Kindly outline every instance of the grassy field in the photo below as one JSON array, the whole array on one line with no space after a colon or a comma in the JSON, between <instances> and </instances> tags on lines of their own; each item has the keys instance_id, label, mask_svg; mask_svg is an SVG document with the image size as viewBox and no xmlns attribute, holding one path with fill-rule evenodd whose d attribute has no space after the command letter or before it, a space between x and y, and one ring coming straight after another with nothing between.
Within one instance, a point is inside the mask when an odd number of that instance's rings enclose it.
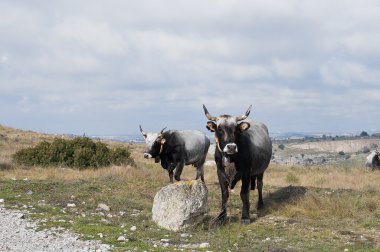
<instances>
[{"instance_id":1,"label":"grassy field","mask_svg":"<svg viewBox=\"0 0 380 252\"><path fill-rule=\"evenodd\" d=\"M160 166L142 158L143 146L123 144L131 149L137 165L133 167L114 166L95 170L80 171L66 168L17 167L11 163L11 154L23 147L33 145L42 139L51 140L55 136L43 135L36 133L19 131L0 126L0 198L4 199L6 207L28 210L30 218L39 220L40 228L57 227L65 227L83 235L83 239L98 239L105 243L112 244L116 251L134 250L139 251L173 251L177 250L220 251L342 251L380 251L380 171L370 172L354 163L349 163L330 166L311 166L307 167L271 165L264 176L264 202L267 206L259 212L254 207L257 201L257 192L251 191L251 210L252 224L244 226L240 225L241 203L239 195L240 183L232 193L229 213L232 217L226 225L218 228L210 229L207 222L196 228L176 233L160 229L151 220L151 209L154 195L162 187L168 184L168 175ZM206 167L205 174L206 184L209 190L210 220L217 215L221 199L215 167ZM184 168L183 179L191 179L195 178L195 169L189 166ZM103 203L111 207L109 212L97 210L98 203ZM125 235L130 241L121 243L116 240L121 235ZM199 244L206 242L211 245L207 248L199 248ZM68 203L75 204L75 207L68 207ZM137 226L135 231L129 230L133 226ZM107 142L114 146L122 144Z\"/></svg>"}]
</instances>

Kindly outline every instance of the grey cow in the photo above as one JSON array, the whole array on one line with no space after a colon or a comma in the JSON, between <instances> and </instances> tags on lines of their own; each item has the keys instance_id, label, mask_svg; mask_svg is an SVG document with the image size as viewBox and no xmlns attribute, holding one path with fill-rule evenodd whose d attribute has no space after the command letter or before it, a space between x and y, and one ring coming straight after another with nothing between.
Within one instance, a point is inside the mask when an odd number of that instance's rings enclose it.
<instances>
[{"instance_id":1,"label":"grey cow","mask_svg":"<svg viewBox=\"0 0 380 252\"><path fill-rule=\"evenodd\" d=\"M367 156L366 161L366 167L368 167L372 169L372 170L379 169L380 169L380 152L378 150L374 150Z\"/></svg>"},{"instance_id":2,"label":"grey cow","mask_svg":"<svg viewBox=\"0 0 380 252\"><path fill-rule=\"evenodd\" d=\"M164 131L165 128L159 133L144 132L140 125L140 130L146 142L146 149L144 153L144 158L154 158L156 163L161 162L161 166L168 171L170 182L173 183L173 174L175 169L174 178L179 181L184 165L194 165L197 169L196 179L201 178L204 182L204 165L210 144L210 141L206 135L200 131L190 130L180 131L174 130Z\"/></svg>"}]
</instances>

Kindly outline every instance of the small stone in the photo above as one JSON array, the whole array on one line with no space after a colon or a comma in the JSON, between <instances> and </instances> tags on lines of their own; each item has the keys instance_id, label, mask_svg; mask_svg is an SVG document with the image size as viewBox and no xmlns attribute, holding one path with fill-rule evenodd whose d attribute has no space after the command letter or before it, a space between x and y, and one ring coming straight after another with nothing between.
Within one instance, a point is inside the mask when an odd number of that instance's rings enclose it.
<instances>
[{"instance_id":1,"label":"small stone","mask_svg":"<svg viewBox=\"0 0 380 252\"><path fill-rule=\"evenodd\" d=\"M267 237L266 240L267 241L271 240L271 238L269 237Z\"/></svg>"},{"instance_id":2,"label":"small stone","mask_svg":"<svg viewBox=\"0 0 380 252\"><path fill-rule=\"evenodd\" d=\"M202 243L198 246L201 248L205 248L209 247L209 243L205 242L203 243Z\"/></svg>"},{"instance_id":3,"label":"small stone","mask_svg":"<svg viewBox=\"0 0 380 252\"><path fill-rule=\"evenodd\" d=\"M136 226L132 226L130 229L130 231L136 231L137 227Z\"/></svg>"},{"instance_id":4,"label":"small stone","mask_svg":"<svg viewBox=\"0 0 380 252\"><path fill-rule=\"evenodd\" d=\"M123 242L127 241L127 238L124 236L119 236L117 240L119 242Z\"/></svg>"},{"instance_id":5,"label":"small stone","mask_svg":"<svg viewBox=\"0 0 380 252\"><path fill-rule=\"evenodd\" d=\"M0 203L4 203L4 199L0 199Z\"/></svg>"},{"instance_id":6,"label":"small stone","mask_svg":"<svg viewBox=\"0 0 380 252\"><path fill-rule=\"evenodd\" d=\"M103 203L99 203L97 207L98 207L98 209L106 211L110 211L110 207Z\"/></svg>"},{"instance_id":7,"label":"small stone","mask_svg":"<svg viewBox=\"0 0 380 252\"><path fill-rule=\"evenodd\" d=\"M86 214L82 213L81 214L81 215L83 218L86 217Z\"/></svg>"},{"instance_id":8,"label":"small stone","mask_svg":"<svg viewBox=\"0 0 380 252\"><path fill-rule=\"evenodd\" d=\"M114 216L112 214L108 214L106 215L108 218L112 218Z\"/></svg>"},{"instance_id":9,"label":"small stone","mask_svg":"<svg viewBox=\"0 0 380 252\"><path fill-rule=\"evenodd\" d=\"M11 180L15 181L18 180L14 177L12 177Z\"/></svg>"},{"instance_id":10,"label":"small stone","mask_svg":"<svg viewBox=\"0 0 380 252\"><path fill-rule=\"evenodd\" d=\"M159 246L156 244L154 244L153 247L157 248Z\"/></svg>"},{"instance_id":11,"label":"small stone","mask_svg":"<svg viewBox=\"0 0 380 252\"><path fill-rule=\"evenodd\" d=\"M23 181L28 181L28 178L24 178Z\"/></svg>"},{"instance_id":12,"label":"small stone","mask_svg":"<svg viewBox=\"0 0 380 252\"><path fill-rule=\"evenodd\" d=\"M32 195L33 194L32 190L29 190L25 193L28 195Z\"/></svg>"},{"instance_id":13,"label":"small stone","mask_svg":"<svg viewBox=\"0 0 380 252\"><path fill-rule=\"evenodd\" d=\"M103 238L103 234L101 233L96 234L101 238Z\"/></svg>"},{"instance_id":14,"label":"small stone","mask_svg":"<svg viewBox=\"0 0 380 252\"><path fill-rule=\"evenodd\" d=\"M182 238L191 237L192 237L192 235L187 233L183 233L180 235Z\"/></svg>"},{"instance_id":15,"label":"small stone","mask_svg":"<svg viewBox=\"0 0 380 252\"><path fill-rule=\"evenodd\" d=\"M350 249L346 248L345 247L344 252L348 252L349 250Z\"/></svg>"},{"instance_id":16,"label":"small stone","mask_svg":"<svg viewBox=\"0 0 380 252\"><path fill-rule=\"evenodd\" d=\"M170 241L170 239L163 239L159 240L162 242L166 242L166 243Z\"/></svg>"},{"instance_id":17,"label":"small stone","mask_svg":"<svg viewBox=\"0 0 380 252\"><path fill-rule=\"evenodd\" d=\"M73 208L76 207L76 204L74 203L69 203L68 202L67 207Z\"/></svg>"}]
</instances>

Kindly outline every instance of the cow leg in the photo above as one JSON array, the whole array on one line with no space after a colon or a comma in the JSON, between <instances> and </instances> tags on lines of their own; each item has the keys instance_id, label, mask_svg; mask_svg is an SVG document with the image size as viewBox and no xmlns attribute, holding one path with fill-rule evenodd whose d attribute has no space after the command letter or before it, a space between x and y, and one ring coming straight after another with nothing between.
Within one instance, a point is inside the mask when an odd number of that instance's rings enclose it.
<instances>
[{"instance_id":1,"label":"cow leg","mask_svg":"<svg viewBox=\"0 0 380 252\"><path fill-rule=\"evenodd\" d=\"M222 195L222 199L221 210L219 214L215 220L214 223L218 225L223 224L225 223L227 216L227 203L229 196L228 184L225 173L220 169L218 167L217 172Z\"/></svg>"},{"instance_id":2,"label":"cow leg","mask_svg":"<svg viewBox=\"0 0 380 252\"><path fill-rule=\"evenodd\" d=\"M181 180L180 177L185 164L183 160L182 162L180 162L176 165L176 169L174 177L177 181L180 181Z\"/></svg>"},{"instance_id":3,"label":"cow leg","mask_svg":"<svg viewBox=\"0 0 380 252\"><path fill-rule=\"evenodd\" d=\"M249 210L250 208L249 199L250 185L251 179L248 175L248 177L244 176L243 178L242 176L242 185L240 195L243 204L242 213L241 224L250 224L250 215Z\"/></svg>"},{"instance_id":4,"label":"cow leg","mask_svg":"<svg viewBox=\"0 0 380 252\"><path fill-rule=\"evenodd\" d=\"M241 174L240 173L236 173L231 183L231 190L234 189L234 188L237 183L241 178Z\"/></svg>"},{"instance_id":5,"label":"cow leg","mask_svg":"<svg viewBox=\"0 0 380 252\"><path fill-rule=\"evenodd\" d=\"M201 179L204 183L204 166L202 165L200 165L196 167L197 170L196 179L197 181L200 177Z\"/></svg>"},{"instance_id":6,"label":"cow leg","mask_svg":"<svg viewBox=\"0 0 380 252\"><path fill-rule=\"evenodd\" d=\"M262 193L263 185L263 173L259 175L258 174L257 179L258 196L259 197L258 202L257 209L262 209L264 206Z\"/></svg>"},{"instance_id":7,"label":"cow leg","mask_svg":"<svg viewBox=\"0 0 380 252\"><path fill-rule=\"evenodd\" d=\"M171 183L175 182L173 180L174 174L175 164L169 164L168 167L168 171L170 182Z\"/></svg>"},{"instance_id":8,"label":"cow leg","mask_svg":"<svg viewBox=\"0 0 380 252\"><path fill-rule=\"evenodd\" d=\"M251 176L251 190L255 190L256 184L256 176Z\"/></svg>"},{"instance_id":9,"label":"cow leg","mask_svg":"<svg viewBox=\"0 0 380 252\"><path fill-rule=\"evenodd\" d=\"M171 183L173 183L173 178L174 172L172 171L168 171L170 182Z\"/></svg>"}]
</instances>

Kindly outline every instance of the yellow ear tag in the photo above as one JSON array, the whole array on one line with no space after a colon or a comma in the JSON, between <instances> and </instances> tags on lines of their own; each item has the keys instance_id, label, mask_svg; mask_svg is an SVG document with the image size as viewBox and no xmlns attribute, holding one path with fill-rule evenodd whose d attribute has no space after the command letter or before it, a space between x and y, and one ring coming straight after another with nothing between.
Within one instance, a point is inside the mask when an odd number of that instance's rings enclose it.
<instances>
[{"instance_id":1,"label":"yellow ear tag","mask_svg":"<svg viewBox=\"0 0 380 252\"><path fill-rule=\"evenodd\" d=\"M212 123L208 123L207 126L209 127L210 131L214 132L215 131L214 124Z\"/></svg>"}]
</instances>

